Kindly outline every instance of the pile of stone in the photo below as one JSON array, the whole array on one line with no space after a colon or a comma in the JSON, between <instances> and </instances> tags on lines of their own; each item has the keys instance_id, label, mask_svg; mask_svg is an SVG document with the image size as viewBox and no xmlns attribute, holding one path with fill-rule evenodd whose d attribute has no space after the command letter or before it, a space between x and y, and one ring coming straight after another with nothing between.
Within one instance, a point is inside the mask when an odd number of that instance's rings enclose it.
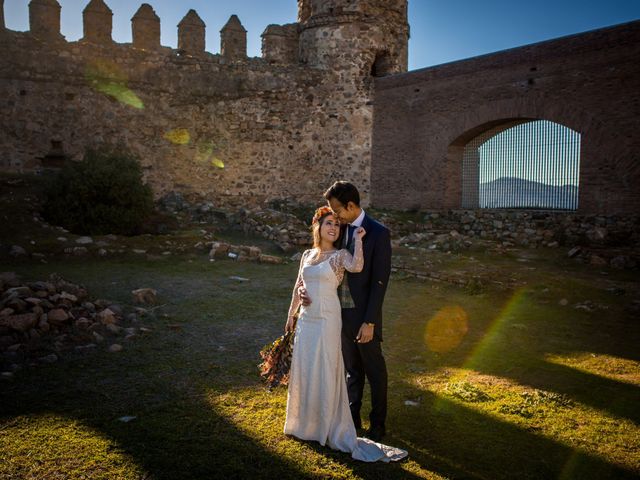
<instances>
[{"instance_id":1,"label":"pile of stone","mask_svg":"<svg viewBox=\"0 0 640 480\"><path fill-rule=\"evenodd\" d=\"M574 247L567 252L568 257L596 267L609 267L620 270L629 270L638 268L640 265L640 256L636 255L622 254L614 249L600 249L596 250L588 248L578 247Z\"/></svg>"},{"instance_id":2,"label":"pile of stone","mask_svg":"<svg viewBox=\"0 0 640 480\"><path fill-rule=\"evenodd\" d=\"M253 209L240 209L236 214L232 216L231 220L235 225L246 233L254 234L275 242L282 251L286 253L292 252L300 246L311 245L311 235L308 226L297 217L295 215L269 208L255 208Z\"/></svg>"},{"instance_id":3,"label":"pile of stone","mask_svg":"<svg viewBox=\"0 0 640 480\"><path fill-rule=\"evenodd\" d=\"M432 212L416 215L416 221L397 218L391 215L382 215L381 219L399 238L398 244L423 244L438 236L450 231L455 240L457 232L466 242L476 239L484 239L499 242L503 247L514 246L537 248L541 247L556 248L560 246L574 247L579 245L603 247L630 246L637 245L640 240L640 218L630 217L583 215L566 212L506 210L456 210L445 212ZM442 242L447 243L450 239L440 237Z\"/></svg>"},{"instance_id":4,"label":"pile of stone","mask_svg":"<svg viewBox=\"0 0 640 480\"><path fill-rule=\"evenodd\" d=\"M457 252L467 249L474 244L471 238L461 234L455 230L448 232L430 232L412 233L397 239L392 239L392 246L403 246L410 247L419 246L431 250L435 250L447 252Z\"/></svg>"},{"instance_id":5,"label":"pile of stone","mask_svg":"<svg viewBox=\"0 0 640 480\"><path fill-rule=\"evenodd\" d=\"M209 255L210 260L221 259L230 259L238 261L256 261L261 263L274 264L280 264L284 263L284 259L278 256L263 254L260 248L255 246L235 245L220 241L216 241L211 244Z\"/></svg>"},{"instance_id":6,"label":"pile of stone","mask_svg":"<svg viewBox=\"0 0 640 480\"><path fill-rule=\"evenodd\" d=\"M129 342L140 334L151 332L148 328L126 327L123 322L137 323L137 313L131 313L125 316L122 307L107 300L90 301L85 288L67 281L54 273L47 281L24 283L12 272L2 272L0 276L0 367L2 378L8 378L25 363L33 365L56 362L64 352L72 351L81 352L96 349L100 343L108 345L107 350L114 352L122 350L117 337ZM151 289L142 289L134 292L140 302L149 302L156 297Z\"/></svg>"}]
</instances>

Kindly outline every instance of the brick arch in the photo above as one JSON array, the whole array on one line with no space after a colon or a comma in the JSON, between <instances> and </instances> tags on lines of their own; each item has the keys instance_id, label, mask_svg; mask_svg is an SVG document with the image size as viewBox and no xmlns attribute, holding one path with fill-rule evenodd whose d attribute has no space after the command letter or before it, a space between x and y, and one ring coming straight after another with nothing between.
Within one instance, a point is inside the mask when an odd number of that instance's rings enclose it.
<instances>
[{"instance_id":1,"label":"brick arch","mask_svg":"<svg viewBox=\"0 0 640 480\"><path fill-rule=\"evenodd\" d=\"M371 174L371 201L376 206L389 208L458 209L461 204L461 162L464 145L472 138L492 128L529 120L548 120L581 133L580 185L579 212L589 214L636 214L640 207L640 160L640 117L636 114L640 100L640 65L633 60L640 55L640 21L532 45L398 75L375 79Z\"/></svg>"}]
</instances>

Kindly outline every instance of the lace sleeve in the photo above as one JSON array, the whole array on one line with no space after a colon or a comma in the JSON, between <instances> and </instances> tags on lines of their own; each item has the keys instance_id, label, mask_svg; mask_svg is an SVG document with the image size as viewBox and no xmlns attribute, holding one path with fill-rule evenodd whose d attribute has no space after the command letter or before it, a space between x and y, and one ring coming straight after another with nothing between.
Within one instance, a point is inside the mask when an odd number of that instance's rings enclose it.
<instances>
[{"instance_id":1,"label":"lace sleeve","mask_svg":"<svg viewBox=\"0 0 640 480\"><path fill-rule=\"evenodd\" d=\"M302 255L300 262L299 270L292 294L292 298L288 313L288 318L295 314L301 304L301 300L298 291L299 287L303 286L302 273L303 266L306 259L310 250L306 250Z\"/></svg>"},{"instance_id":2,"label":"lace sleeve","mask_svg":"<svg viewBox=\"0 0 640 480\"><path fill-rule=\"evenodd\" d=\"M339 283L341 283L343 278L344 272L346 270L353 273L358 273L362 271L364 264L362 241L356 238L354 252L353 256L347 249L342 249L335 254L329 261L332 268L338 279Z\"/></svg>"}]
</instances>

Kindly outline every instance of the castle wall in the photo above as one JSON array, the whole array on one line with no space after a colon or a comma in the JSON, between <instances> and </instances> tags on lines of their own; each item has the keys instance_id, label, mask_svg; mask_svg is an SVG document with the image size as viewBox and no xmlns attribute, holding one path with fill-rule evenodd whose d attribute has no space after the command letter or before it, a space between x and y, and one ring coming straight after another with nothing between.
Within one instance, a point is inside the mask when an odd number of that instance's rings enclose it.
<instances>
[{"instance_id":1,"label":"castle wall","mask_svg":"<svg viewBox=\"0 0 640 480\"><path fill-rule=\"evenodd\" d=\"M562 124L582 134L581 153L579 211L583 213L637 213L640 209L640 134L640 62L640 21L398 75L375 79L375 103L372 155L372 201L375 206L396 208L459 209L461 204L461 162L463 146L471 139L496 125L518 119L546 119Z\"/></svg>"},{"instance_id":2,"label":"castle wall","mask_svg":"<svg viewBox=\"0 0 640 480\"><path fill-rule=\"evenodd\" d=\"M139 156L147 179L158 197L172 189L222 202L239 204L273 198L293 197L302 201L321 203L321 193L336 179L346 178L361 186L364 198L368 198L372 106L368 104L371 84L351 79L338 86L331 72L295 64L270 64L267 60L256 58L228 65L223 57L204 52L193 57L165 47L144 51L124 44L100 45L84 42L42 42L27 33L5 31L0 40L3 55L0 61L0 102L4 113L0 119L0 168L7 170L36 170L47 164L47 158L62 152L72 160L80 160L86 149L106 144L124 146Z\"/></svg>"}]
</instances>

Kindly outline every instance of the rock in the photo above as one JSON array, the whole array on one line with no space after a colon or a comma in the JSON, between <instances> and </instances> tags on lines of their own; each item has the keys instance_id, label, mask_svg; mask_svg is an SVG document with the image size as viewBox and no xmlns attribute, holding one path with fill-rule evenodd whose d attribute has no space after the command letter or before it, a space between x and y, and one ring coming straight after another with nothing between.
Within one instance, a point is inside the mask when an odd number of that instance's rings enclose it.
<instances>
[{"instance_id":1,"label":"rock","mask_svg":"<svg viewBox=\"0 0 640 480\"><path fill-rule=\"evenodd\" d=\"M596 243L600 243L601 242L607 237L608 233L606 229L599 227L597 227L593 229L586 232L587 237L591 241Z\"/></svg>"},{"instance_id":2,"label":"rock","mask_svg":"<svg viewBox=\"0 0 640 480\"><path fill-rule=\"evenodd\" d=\"M249 251L248 253L250 258L255 258L260 257L261 253L261 249L257 247L253 246L251 246L250 248L249 246Z\"/></svg>"},{"instance_id":3,"label":"rock","mask_svg":"<svg viewBox=\"0 0 640 480\"><path fill-rule=\"evenodd\" d=\"M581 251L581 247L578 246L573 248L567 253L568 258L572 258L579 254Z\"/></svg>"},{"instance_id":4,"label":"rock","mask_svg":"<svg viewBox=\"0 0 640 480\"><path fill-rule=\"evenodd\" d=\"M147 288L141 288L132 291L133 299L135 303L144 304L155 304L157 301L157 292L155 289Z\"/></svg>"},{"instance_id":5,"label":"rock","mask_svg":"<svg viewBox=\"0 0 640 480\"><path fill-rule=\"evenodd\" d=\"M107 330L111 333L115 335L119 335L122 330L122 327L120 327L115 324L107 324L106 327Z\"/></svg>"},{"instance_id":6,"label":"rock","mask_svg":"<svg viewBox=\"0 0 640 480\"><path fill-rule=\"evenodd\" d=\"M68 320L69 316L67 312L64 309L58 308L49 311L47 315L47 321L51 324L58 325L62 324Z\"/></svg>"},{"instance_id":7,"label":"rock","mask_svg":"<svg viewBox=\"0 0 640 480\"><path fill-rule=\"evenodd\" d=\"M559 243L556 241L552 241L554 242L549 242L547 245L547 247L551 248L555 248L559 247Z\"/></svg>"},{"instance_id":8,"label":"rock","mask_svg":"<svg viewBox=\"0 0 640 480\"><path fill-rule=\"evenodd\" d=\"M608 262L603 258L597 255L592 255L590 258L590 264L596 266L604 266L608 265Z\"/></svg>"},{"instance_id":9,"label":"rock","mask_svg":"<svg viewBox=\"0 0 640 480\"><path fill-rule=\"evenodd\" d=\"M13 272L0 272L0 290L4 290L6 288L19 287L20 283L19 277Z\"/></svg>"},{"instance_id":10,"label":"rock","mask_svg":"<svg viewBox=\"0 0 640 480\"><path fill-rule=\"evenodd\" d=\"M22 247L17 245L13 245L10 250L9 255L13 257L18 257L27 255L27 251Z\"/></svg>"},{"instance_id":11,"label":"rock","mask_svg":"<svg viewBox=\"0 0 640 480\"><path fill-rule=\"evenodd\" d=\"M96 318L100 323L104 325L115 324L117 321L116 317L113 311L108 308L106 308L100 312L96 314Z\"/></svg>"},{"instance_id":12,"label":"rock","mask_svg":"<svg viewBox=\"0 0 640 480\"><path fill-rule=\"evenodd\" d=\"M229 279L243 283L244 282L249 282L250 280L250 279L238 276L230 276Z\"/></svg>"},{"instance_id":13,"label":"rock","mask_svg":"<svg viewBox=\"0 0 640 480\"><path fill-rule=\"evenodd\" d=\"M410 406L415 407L419 406L419 402L411 400L405 400L404 404L407 406Z\"/></svg>"},{"instance_id":14,"label":"rock","mask_svg":"<svg viewBox=\"0 0 640 480\"><path fill-rule=\"evenodd\" d=\"M27 313L25 314L16 315L12 315L5 317L0 317L0 326L5 326L21 332L26 332L36 326L38 321L38 316L33 313Z\"/></svg>"},{"instance_id":15,"label":"rock","mask_svg":"<svg viewBox=\"0 0 640 480\"><path fill-rule=\"evenodd\" d=\"M76 243L80 245L86 245L91 244L93 243L93 239L91 237L87 236L82 236L75 240Z\"/></svg>"},{"instance_id":16,"label":"rock","mask_svg":"<svg viewBox=\"0 0 640 480\"><path fill-rule=\"evenodd\" d=\"M85 247L74 247L71 252L72 254L76 256L84 256L88 254L88 249ZM65 251L67 250L66 248Z\"/></svg>"},{"instance_id":17,"label":"rock","mask_svg":"<svg viewBox=\"0 0 640 480\"><path fill-rule=\"evenodd\" d=\"M280 264L284 263L284 259L281 257L270 255L261 254L259 257L259 261L260 263L273 264Z\"/></svg>"},{"instance_id":18,"label":"rock","mask_svg":"<svg viewBox=\"0 0 640 480\"><path fill-rule=\"evenodd\" d=\"M97 347L97 345L93 343L88 343L90 344L83 345L79 345L74 348L75 351L80 352L84 352L88 351L93 350Z\"/></svg>"},{"instance_id":19,"label":"rock","mask_svg":"<svg viewBox=\"0 0 640 480\"><path fill-rule=\"evenodd\" d=\"M5 308L0 311L0 317L4 317L7 316L12 315L15 313L14 309L10 308Z\"/></svg>"},{"instance_id":20,"label":"rock","mask_svg":"<svg viewBox=\"0 0 640 480\"><path fill-rule=\"evenodd\" d=\"M627 261L626 257L624 256L616 256L610 260L610 266L613 268L619 269L623 269L626 267Z\"/></svg>"},{"instance_id":21,"label":"rock","mask_svg":"<svg viewBox=\"0 0 640 480\"><path fill-rule=\"evenodd\" d=\"M145 254L147 251L143 249L132 249L133 253L140 254Z\"/></svg>"},{"instance_id":22,"label":"rock","mask_svg":"<svg viewBox=\"0 0 640 480\"><path fill-rule=\"evenodd\" d=\"M84 317L80 317L75 323L76 327L84 329L88 329L93 323L88 319Z\"/></svg>"},{"instance_id":23,"label":"rock","mask_svg":"<svg viewBox=\"0 0 640 480\"><path fill-rule=\"evenodd\" d=\"M139 330L140 332L145 333L151 333L152 331L153 330L146 327L140 327Z\"/></svg>"},{"instance_id":24,"label":"rock","mask_svg":"<svg viewBox=\"0 0 640 480\"><path fill-rule=\"evenodd\" d=\"M562 298L559 302L559 305L563 306L567 306L569 302L568 301L566 298Z\"/></svg>"},{"instance_id":25,"label":"rock","mask_svg":"<svg viewBox=\"0 0 640 480\"><path fill-rule=\"evenodd\" d=\"M101 343L104 341L104 337L97 332L94 331L93 334L93 336L97 343Z\"/></svg>"},{"instance_id":26,"label":"rock","mask_svg":"<svg viewBox=\"0 0 640 480\"><path fill-rule=\"evenodd\" d=\"M123 346L119 344L112 344L108 349L108 351L112 353L116 353L121 351L123 350Z\"/></svg>"},{"instance_id":27,"label":"rock","mask_svg":"<svg viewBox=\"0 0 640 480\"><path fill-rule=\"evenodd\" d=\"M12 372L1 372L0 375L0 379L5 380L12 380L14 376L14 373Z\"/></svg>"},{"instance_id":28,"label":"rock","mask_svg":"<svg viewBox=\"0 0 640 480\"><path fill-rule=\"evenodd\" d=\"M58 356L54 353L51 354L43 357L40 357L38 360L43 363L54 363L58 361Z\"/></svg>"}]
</instances>

